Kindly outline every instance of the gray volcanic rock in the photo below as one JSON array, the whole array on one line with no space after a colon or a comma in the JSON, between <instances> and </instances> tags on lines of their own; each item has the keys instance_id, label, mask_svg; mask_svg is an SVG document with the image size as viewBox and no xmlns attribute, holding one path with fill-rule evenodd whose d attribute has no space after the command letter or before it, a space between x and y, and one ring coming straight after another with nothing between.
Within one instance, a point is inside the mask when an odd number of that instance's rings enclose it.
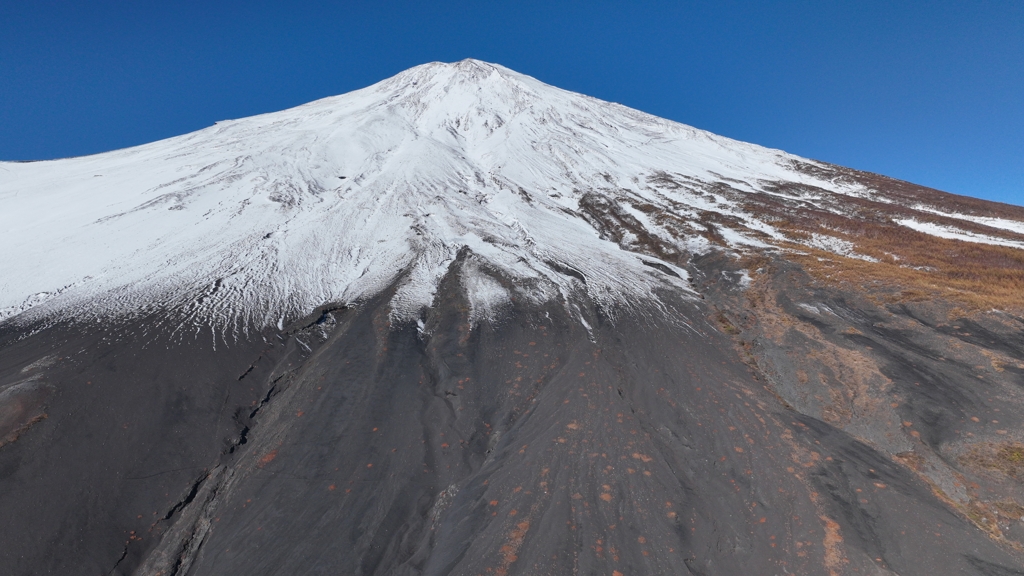
<instances>
[{"instance_id":1,"label":"gray volcanic rock","mask_svg":"<svg viewBox=\"0 0 1024 576\"><path fill-rule=\"evenodd\" d=\"M131 150L51 164L50 171L0 165L0 205L27 210L36 194L75 199L84 190L102 191L111 203L56 214L63 238L111 248L82 260L44 234L53 222L26 215L15 244L26 247L34 233L62 265L0 288L0 572L6 574L219 575L284 574L435 575L637 574L1024 575L1024 291L1024 209L966 199L729 140L557 89L499 67L470 61L419 67L361 92ZM21 274L31 270L28 257L6 252L0 259Z\"/></svg>"}]
</instances>

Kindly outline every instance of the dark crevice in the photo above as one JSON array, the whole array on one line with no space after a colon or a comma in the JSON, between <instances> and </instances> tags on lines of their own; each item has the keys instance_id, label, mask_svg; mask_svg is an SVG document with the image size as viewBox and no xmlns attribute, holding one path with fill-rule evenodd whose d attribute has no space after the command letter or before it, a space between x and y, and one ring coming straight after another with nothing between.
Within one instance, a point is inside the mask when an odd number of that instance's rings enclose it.
<instances>
[{"instance_id":1,"label":"dark crevice","mask_svg":"<svg viewBox=\"0 0 1024 576\"><path fill-rule=\"evenodd\" d=\"M260 355L238 378L239 382L243 379L254 370L256 366L262 358L264 356Z\"/></svg>"},{"instance_id":2,"label":"dark crevice","mask_svg":"<svg viewBox=\"0 0 1024 576\"><path fill-rule=\"evenodd\" d=\"M653 262L645 260L640 261L645 265L651 267L660 271L666 274L677 278L682 279L680 275L667 266L663 264L657 262Z\"/></svg>"},{"instance_id":3,"label":"dark crevice","mask_svg":"<svg viewBox=\"0 0 1024 576\"><path fill-rule=\"evenodd\" d=\"M107 574L109 576L115 573L117 569L120 565L126 558L128 554L128 547L126 544L121 555L109 572Z\"/></svg>"},{"instance_id":4,"label":"dark crevice","mask_svg":"<svg viewBox=\"0 0 1024 576\"><path fill-rule=\"evenodd\" d=\"M172 507L163 518L164 521L170 520L173 516L191 503L195 498L202 484L209 476L209 472L205 470L204 474L193 483L187 496Z\"/></svg>"},{"instance_id":5,"label":"dark crevice","mask_svg":"<svg viewBox=\"0 0 1024 576\"><path fill-rule=\"evenodd\" d=\"M321 325L329 321L331 316L336 312L348 310L348 306L336 304L328 304L316 308L312 313L297 321L286 328L282 335L292 335L317 325Z\"/></svg>"},{"instance_id":6,"label":"dark crevice","mask_svg":"<svg viewBox=\"0 0 1024 576\"><path fill-rule=\"evenodd\" d=\"M577 279L585 285L587 284L586 278L579 270L554 261L545 261L546 264L554 270L566 276L572 277Z\"/></svg>"},{"instance_id":7,"label":"dark crevice","mask_svg":"<svg viewBox=\"0 0 1024 576\"><path fill-rule=\"evenodd\" d=\"M254 409L250 412L249 417L250 420L254 418L258 413L270 400L274 394L276 389L276 385L270 388L267 392L265 396Z\"/></svg>"},{"instance_id":8,"label":"dark crevice","mask_svg":"<svg viewBox=\"0 0 1024 576\"><path fill-rule=\"evenodd\" d=\"M182 553L177 558L173 567L172 568L169 576L177 576L180 571L186 555L187 553L188 547L192 540L194 536L194 534L185 542Z\"/></svg>"},{"instance_id":9,"label":"dark crevice","mask_svg":"<svg viewBox=\"0 0 1024 576\"><path fill-rule=\"evenodd\" d=\"M239 408L236 412L235 420L241 425L238 436L228 449L222 453L221 463L224 463L223 456L230 456L241 446L247 443L253 420L280 390L277 385L289 372L285 372L272 379L270 388L265 395L255 407L245 415L244 408ZM182 546L181 550L167 576L174 576L188 571L192 561L205 540L205 532L200 533L194 525L191 531ZM192 485L186 496L169 510L162 520L170 521L184 509L195 501L205 481L210 478L211 473L208 469ZM216 482L205 499L205 503L201 506L208 506L216 499L219 485L224 480L220 478ZM253 364L239 379L248 374L259 360Z\"/></svg>"},{"instance_id":10,"label":"dark crevice","mask_svg":"<svg viewBox=\"0 0 1024 576\"><path fill-rule=\"evenodd\" d=\"M251 430L250 424L260 411L273 397L277 389L276 385L270 388L264 397L250 412L247 417L243 417L238 413L236 413L236 420L241 426L238 437L225 452L225 454L232 454L241 446L246 444L248 440L248 435ZM280 381L280 377L274 380L274 382Z\"/></svg>"},{"instance_id":11,"label":"dark crevice","mask_svg":"<svg viewBox=\"0 0 1024 576\"><path fill-rule=\"evenodd\" d=\"M191 557L189 564L191 566L191 560L194 559L205 540L205 534L196 546L194 550L190 550L193 542L196 538L197 534L194 526L193 530L183 544L181 552L176 559L169 576L176 576L182 572L182 568L186 560ZM216 487L210 496L209 501L212 501L216 494Z\"/></svg>"},{"instance_id":12,"label":"dark crevice","mask_svg":"<svg viewBox=\"0 0 1024 576\"><path fill-rule=\"evenodd\" d=\"M247 443L247 436L250 431L250 427L244 426L240 432L238 440L228 449L227 454L233 454L238 447Z\"/></svg>"}]
</instances>

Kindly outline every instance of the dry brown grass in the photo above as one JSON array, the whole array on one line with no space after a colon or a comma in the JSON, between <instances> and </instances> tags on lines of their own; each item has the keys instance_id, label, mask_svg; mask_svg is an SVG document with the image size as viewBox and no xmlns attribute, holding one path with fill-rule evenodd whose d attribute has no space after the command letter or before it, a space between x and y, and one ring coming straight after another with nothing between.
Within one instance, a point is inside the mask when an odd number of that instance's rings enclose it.
<instances>
[{"instance_id":1,"label":"dry brown grass","mask_svg":"<svg viewBox=\"0 0 1024 576\"><path fill-rule=\"evenodd\" d=\"M939 298L963 305L966 312L993 308L1024 313L1024 250L1020 249L940 238L895 223L901 218L912 218L1015 241L1024 241L1024 235L984 226L968 219L952 219L912 207L919 204L935 206L950 212L1024 220L1024 208L951 195L884 177L831 166L808 164L796 167L817 175L827 174L882 191L895 202L883 202L866 197L844 196L803 184L788 182L763 183L783 195L743 193L726 183L701 183L700 190L736 199L746 209L789 237L792 243L782 242L780 247L792 248L791 259L801 263L816 278L833 283L847 283L861 288L881 302L921 300ZM624 248L646 253L680 265L686 258L677 247L648 232L629 212L597 195L584 195L579 205L593 225L608 238L621 244L627 231L636 237ZM699 234L715 245L730 246L720 231L727 228L772 244L774 240L746 227L744 221L731 215L701 209L696 220L675 215L671 210L638 200L633 207L649 215L660 227L680 240ZM856 253L871 257L878 262L849 258L804 246L814 233L834 237L853 243ZM654 183L667 188L690 188L684 178L662 173L652 177ZM808 194L822 197L818 204L801 201L795 197Z\"/></svg>"},{"instance_id":2,"label":"dry brown grass","mask_svg":"<svg viewBox=\"0 0 1024 576\"><path fill-rule=\"evenodd\" d=\"M837 217L828 229L819 224L813 228L802 223L784 222L779 226L795 240L803 239L812 232L826 234L852 242L857 252L879 261L873 262L840 256L798 245L789 246L806 254L792 257L820 280L854 283L869 288L873 285L887 290L889 300L920 300L938 297L953 300L975 309L1024 310L1024 250L940 238L895 225L858 221Z\"/></svg>"},{"instance_id":3,"label":"dry brown grass","mask_svg":"<svg viewBox=\"0 0 1024 576\"><path fill-rule=\"evenodd\" d=\"M965 454L959 458L961 464L972 469L994 471L1017 480L1024 480L1024 444L1012 442L1010 443L982 443L973 447Z\"/></svg>"},{"instance_id":4,"label":"dry brown grass","mask_svg":"<svg viewBox=\"0 0 1024 576\"><path fill-rule=\"evenodd\" d=\"M910 229L894 222L901 218L910 218L1013 241L1024 241L1024 235L988 227L968 219L952 219L915 208L919 205L933 206L951 212L1024 221L1024 208L956 196L879 176L831 166L824 167L807 164L796 167L818 175L829 174L882 191L895 202L883 202L865 197L839 196L823 190L815 193L825 199L816 204L770 195L748 195L743 198L744 209L760 216L791 239L794 244L785 246L809 254L795 257L818 279L852 283L870 289L877 286L889 298L898 300L939 298L950 299L976 309L1024 310L1024 250L942 238ZM851 242L858 253L879 260L872 262L844 257L802 246L813 234L822 234ZM816 192L801 183L779 182L773 184L777 191L794 197Z\"/></svg>"}]
</instances>

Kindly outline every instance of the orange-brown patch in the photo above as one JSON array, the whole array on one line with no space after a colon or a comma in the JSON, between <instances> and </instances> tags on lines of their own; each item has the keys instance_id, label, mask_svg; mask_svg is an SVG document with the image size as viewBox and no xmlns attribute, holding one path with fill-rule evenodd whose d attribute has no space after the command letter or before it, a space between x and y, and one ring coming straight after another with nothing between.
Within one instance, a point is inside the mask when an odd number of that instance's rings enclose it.
<instances>
[{"instance_id":1,"label":"orange-brown patch","mask_svg":"<svg viewBox=\"0 0 1024 576\"><path fill-rule=\"evenodd\" d=\"M257 467L262 468L266 466L276 458L278 454L278 450L275 449L267 453L262 457L261 457L257 463Z\"/></svg>"}]
</instances>

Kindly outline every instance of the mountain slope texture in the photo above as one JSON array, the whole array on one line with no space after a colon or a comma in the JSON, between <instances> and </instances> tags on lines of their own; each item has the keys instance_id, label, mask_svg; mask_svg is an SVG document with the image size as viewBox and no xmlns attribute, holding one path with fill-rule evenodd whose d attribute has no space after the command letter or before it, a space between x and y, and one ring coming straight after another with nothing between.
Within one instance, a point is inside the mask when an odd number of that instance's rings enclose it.
<instances>
[{"instance_id":1,"label":"mountain slope texture","mask_svg":"<svg viewBox=\"0 0 1024 576\"><path fill-rule=\"evenodd\" d=\"M1024 575L1024 208L961 197L736 141L544 84L500 66L470 60L421 65L368 88L277 113L221 122L193 134L90 157L0 165L0 572L5 574L218 575L289 574L422 575Z\"/></svg>"}]
</instances>

